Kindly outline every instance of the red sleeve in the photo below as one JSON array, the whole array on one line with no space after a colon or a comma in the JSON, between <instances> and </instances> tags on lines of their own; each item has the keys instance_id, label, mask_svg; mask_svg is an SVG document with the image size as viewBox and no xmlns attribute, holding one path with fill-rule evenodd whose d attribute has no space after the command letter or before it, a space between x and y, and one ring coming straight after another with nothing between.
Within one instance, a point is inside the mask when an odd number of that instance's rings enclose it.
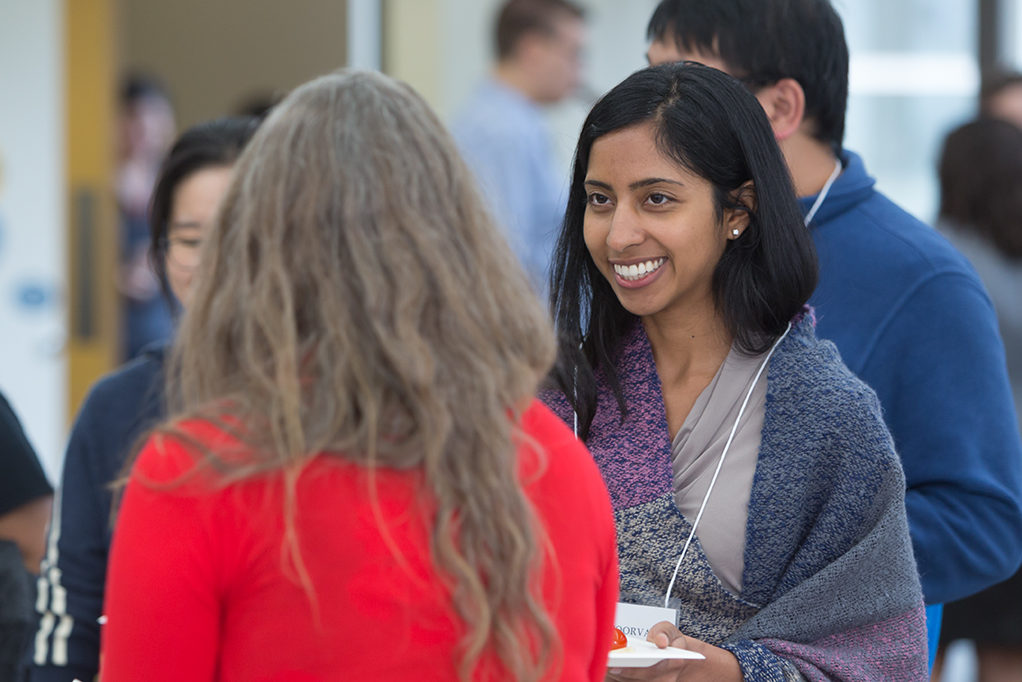
<instances>
[{"instance_id":1,"label":"red sleeve","mask_svg":"<svg viewBox=\"0 0 1022 682\"><path fill-rule=\"evenodd\" d=\"M578 561L579 557L586 557L587 565L573 564L573 571L561 576L570 582L565 587L573 599L588 603L567 604L560 614L562 631L577 628L594 628L584 637L570 637L571 644L587 643L586 658L578 663L587 667L588 679L599 682L605 679L609 651L613 640L614 620L619 590L616 532L611 502L605 484L590 453L565 424L543 404L536 400L523 416L523 427L547 450L546 493L539 504L548 512L545 521L560 555L560 562Z\"/></svg>"},{"instance_id":2,"label":"red sleeve","mask_svg":"<svg viewBox=\"0 0 1022 682\"><path fill-rule=\"evenodd\" d=\"M152 682L187 680L215 680L220 616L216 574L215 543L210 542L212 496L154 487L154 483L170 481L193 465L189 455L176 443L165 438L157 444L151 439L143 449L127 486L117 520L108 568L102 642L101 679L105 682L144 680Z\"/></svg>"}]
</instances>

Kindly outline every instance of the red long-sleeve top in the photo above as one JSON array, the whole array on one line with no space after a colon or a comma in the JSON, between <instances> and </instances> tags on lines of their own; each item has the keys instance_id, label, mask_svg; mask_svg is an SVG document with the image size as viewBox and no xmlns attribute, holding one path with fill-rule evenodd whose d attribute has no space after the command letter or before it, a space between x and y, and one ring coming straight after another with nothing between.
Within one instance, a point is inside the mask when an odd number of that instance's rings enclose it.
<instances>
[{"instance_id":1,"label":"red long-sleeve top","mask_svg":"<svg viewBox=\"0 0 1022 682\"><path fill-rule=\"evenodd\" d=\"M125 493L113 541L107 585L101 680L175 680L456 680L456 647L464 630L429 555L429 512L424 512L419 471L377 470L380 518L370 501L367 469L338 457L322 455L313 460L298 479L294 510L298 543L313 595L311 599L285 549L284 484L279 472L219 487L207 472L170 487L164 486L195 467L195 455L173 439L150 441L141 453ZM523 417L523 428L546 452L544 465L525 447L519 454L520 477L546 534L550 555L542 569L542 594L561 638L562 663L555 679L598 681L604 677L618 587L614 525L607 492L588 452L547 408L535 402ZM196 424L192 432L208 445L224 437L207 424Z\"/></svg>"}]
</instances>

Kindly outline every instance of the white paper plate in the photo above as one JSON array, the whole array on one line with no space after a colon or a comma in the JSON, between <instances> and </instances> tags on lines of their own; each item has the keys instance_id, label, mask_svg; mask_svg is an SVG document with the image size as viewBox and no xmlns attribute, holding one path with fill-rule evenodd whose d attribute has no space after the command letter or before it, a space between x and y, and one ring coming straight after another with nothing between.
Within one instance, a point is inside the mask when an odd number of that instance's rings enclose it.
<instances>
[{"instance_id":1,"label":"white paper plate","mask_svg":"<svg viewBox=\"0 0 1022 682\"><path fill-rule=\"evenodd\" d=\"M664 660L679 659L700 660L705 659L703 655L692 651L673 647L661 649L654 644L645 640L627 636L628 646L623 648L610 651L608 659L608 668L617 668L648 667Z\"/></svg>"}]
</instances>

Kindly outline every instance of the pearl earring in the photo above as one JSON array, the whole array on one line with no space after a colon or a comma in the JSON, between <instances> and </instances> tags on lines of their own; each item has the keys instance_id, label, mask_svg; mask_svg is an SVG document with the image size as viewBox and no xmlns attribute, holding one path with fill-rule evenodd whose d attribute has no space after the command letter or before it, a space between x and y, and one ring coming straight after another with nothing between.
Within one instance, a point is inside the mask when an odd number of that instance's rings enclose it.
<instances>
[{"instance_id":1,"label":"pearl earring","mask_svg":"<svg viewBox=\"0 0 1022 682\"><path fill-rule=\"evenodd\" d=\"M740 237L740 230L736 228L732 230L732 234L734 238L737 238L739 235Z\"/></svg>"}]
</instances>

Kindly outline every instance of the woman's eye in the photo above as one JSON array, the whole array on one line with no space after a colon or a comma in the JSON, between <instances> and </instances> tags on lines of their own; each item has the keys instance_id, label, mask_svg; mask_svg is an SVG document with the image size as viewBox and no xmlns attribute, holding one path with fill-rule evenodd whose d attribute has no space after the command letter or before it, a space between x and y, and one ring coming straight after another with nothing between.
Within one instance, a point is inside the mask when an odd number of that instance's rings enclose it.
<instances>
[{"instance_id":1,"label":"woman's eye","mask_svg":"<svg viewBox=\"0 0 1022 682\"><path fill-rule=\"evenodd\" d=\"M661 193L652 193L648 198L649 203L658 206L663 205L669 202L671 198Z\"/></svg>"},{"instance_id":2,"label":"woman's eye","mask_svg":"<svg viewBox=\"0 0 1022 682\"><path fill-rule=\"evenodd\" d=\"M588 195L588 203L594 207L605 206L610 203L610 199L605 195L597 192L593 192Z\"/></svg>"}]
</instances>

